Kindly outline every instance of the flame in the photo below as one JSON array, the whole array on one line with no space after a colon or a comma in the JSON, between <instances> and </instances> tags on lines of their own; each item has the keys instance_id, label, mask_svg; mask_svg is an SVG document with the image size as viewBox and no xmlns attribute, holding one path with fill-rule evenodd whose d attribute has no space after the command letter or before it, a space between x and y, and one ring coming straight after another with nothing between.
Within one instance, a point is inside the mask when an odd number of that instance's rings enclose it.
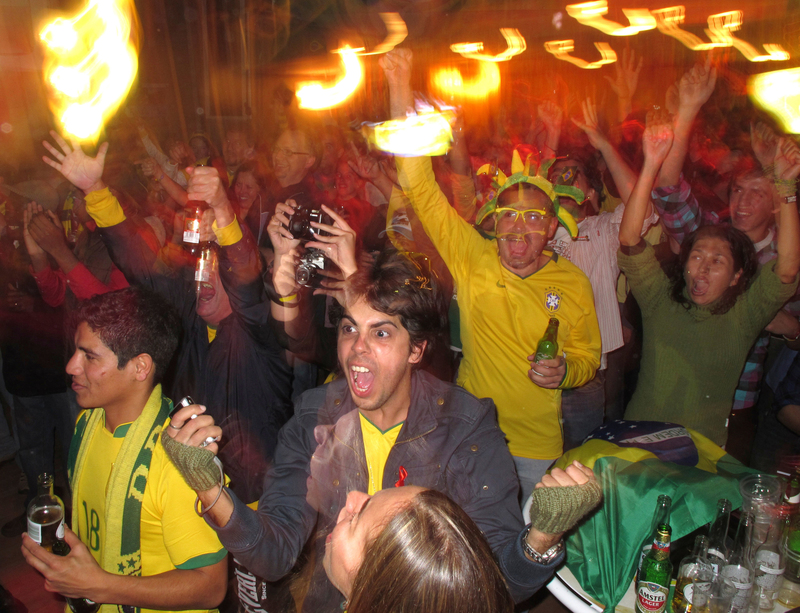
<instances>
[{"instance_id":1,"label":"flame","mask_svg":"<svg viewBox=\"0 0 800 613\"><path fill-rule=\"evenodd\" d=\"M386 53L402 42L407 37L408 33L406 24L399 13L394 12L378 13L387 28L387 35L385 39L370 52L363 51L358 53L360 55L373 55Z\"/></svg>"},{"instance_id":2,"label":"flame","mask_svg":"<svg viewBox=\"0 0 800 613\"><path fill-rule=\"evenodd\" d=\"M605 19L603 15L608 14L608 4L606 0L597 0L578 4L566 6L567 13L574 18L581 24L596 28L606 34L616 36L630 36L635 35L642 31L654 29L658 26L656 20L647 9L621 9L628 20L630 25L626 27L616 22Z\"/></svg>"},{"instance_id":3,"label":"flame","mask_svg":"<svg viewBox=\"0 0 800 613\"><path fill-rule=\"evenodd\" d=\"M299 83L296 95L299 101L299 108L314 110L320 110L335 107L347 100L355 91L364 79L364 69L358 57L358 52L363 51L363 48L352 49L347 45L341 49L334 51L340 55L344 69L344 76L331 86L326 87L320 82L307 82Z\"/></svg>"},{"instance_id":4,"label":"flame","mask_svg":"<svg viewBox=\"0 0 800 613\"><path fill-rule=\"evenodd\" d=\"M479 66L479 73L472 79L465 82L459 69L454 67L441 67L435 70L431 77L432 86L447 98L472 99L482 99L499 90L501 80L499 69L496 62L490 62L480 61Z\"/></svg>"},{"instance_id":5,"label":"flame","mask_svg":"<svg viewBox=\"0 0 800 613\"><path fill-rule=\"evenodd\" d=\"M574 40L549 41L544 43L545 50L549 53L553 54L557 59L564 60L584 69L599 69L602 65L617 62L617 56L615 52L607 43L601 42L594 42L595 46L601 54L601 59L593 62L588 62L580 58L575 57L569 54L574 50Z\"/></svg>"},{"instance_id":6,"label":"flame","mask_svg":"<svg viewBox=\"0 0 800 613\"><path fill-rule=\"evenodd\" d=\"M781 125L784 132L791 134L800 134L800 68L795 68L764 73L750 77L748 84L750 95L754 102L774 115Z\"/></svg>"},{"instance_id":7,"label":"flame","mask_svg":"<svg viewBox=\"0 0 800 613\"><path fill-rule=\"evenodd\" d=\"M442 112L432 112L410 116L402 120L392 120L371 126L366 135L367 139L374 148L400 156L426 156L445 155L449 149L452 138L451 122L455 120L455 114L452 110Z\"/></svg>"},{"instance_id":8,"label":"flame","mask_svg":"<svg viewBox=\"0 0 800 613\"><path fill-rule=\"evenodd\" d=\"M452 51L461 55L466 58L492 62L508 61L513 57L520 54L526 50L526 42L524 38L517 29L509 28L501 28L500 31L506 41L508 46L506 50L497 55L490 55L482 53L483 49L483 43L457 43L450 46Z\"/></svg>"},{"instance_id":9,"label":"flame","mask_svg":"<svg viewBox=\"0 0 800 613\"><path fill-rule=\"evenodd\" d=\"M137 19L133 0L90 0L83 11L72 19L57 18L42 29L39 35L45 46L45 79L52 87L51 108L66 132L80 139L96 139L103 127L104 123L117 109L127 94L136 76L138 63L137 50L132 37L132 24Z\"/></svg>"}]
</instances>

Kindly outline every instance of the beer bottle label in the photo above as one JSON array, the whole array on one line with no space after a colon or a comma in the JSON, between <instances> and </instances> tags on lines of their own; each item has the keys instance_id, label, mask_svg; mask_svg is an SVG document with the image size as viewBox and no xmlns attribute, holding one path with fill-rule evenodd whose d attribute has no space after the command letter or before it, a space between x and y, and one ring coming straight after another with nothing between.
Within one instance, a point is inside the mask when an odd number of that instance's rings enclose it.
<instances>
[{"instance_id":1,"label":"beer bottle label","mask_svg":"<svg viewBox=\"0 0 800 613\"><path fill-rule=\"evenodd\" d=\"M645 613L662 613L666 606L669 588L652 582L640 581L637 590L637 608Z\"/></svg>"},{"instance_id":2,"label":"beer bottle label","mask_svg":"<svg viewBox=\"0 0 800 613\"><path fill-rule=\"evenodd\" d=\"M199 231L195 231L187 229L188 230L184 230L183 237L184 242L188 243L199 244L200 240L200 235Z\"/></svg>"},{"instance_id":3,"label":"beer bottle label","mask_svg":"<svg viewBox=\"0 0 800 613\"><path fill-rule=\"evenodd\" d=\"M41 530L42 526L38 523L32 522L30 518L28 518L27 523L27 531L30 538L38 544L41 544L42 540L41 535Z\"/></svg>"}]
</instances>

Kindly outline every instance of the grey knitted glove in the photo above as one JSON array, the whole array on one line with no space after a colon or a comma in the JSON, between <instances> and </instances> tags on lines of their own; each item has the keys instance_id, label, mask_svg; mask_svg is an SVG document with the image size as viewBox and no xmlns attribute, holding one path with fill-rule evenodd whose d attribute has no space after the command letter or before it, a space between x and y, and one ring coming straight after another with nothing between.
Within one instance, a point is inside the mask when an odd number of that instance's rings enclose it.
<instances>
[{"instance_id":1,"label":"grey knitted glove","mask_svg":"<svg viewBox=\"0 0 800 613\"><path fill-rule=\"evenodd\" d=\"M534 489L532 496L532 505L530 510L531 526L535 529L546 534L559 534L567 531L576 525L578 521L598 505L602 498L602 491L600 485L595 481L591 481L586 484L562 487L542 487Z\"/></svg>"},{"instance_id":2,"label":"grey knitted glove","mask_svg":"<svg viewBox=\"0 0 800 613\"><path fill-rule=\"evenodd\" d=\"M179 471L188 485L195 491L207 491L220 483L220 465L215 462L216 456L211 450L186 445L175 440L164 430L161 438L163 447L169 458Z\"/></svg>"}]
</instances>

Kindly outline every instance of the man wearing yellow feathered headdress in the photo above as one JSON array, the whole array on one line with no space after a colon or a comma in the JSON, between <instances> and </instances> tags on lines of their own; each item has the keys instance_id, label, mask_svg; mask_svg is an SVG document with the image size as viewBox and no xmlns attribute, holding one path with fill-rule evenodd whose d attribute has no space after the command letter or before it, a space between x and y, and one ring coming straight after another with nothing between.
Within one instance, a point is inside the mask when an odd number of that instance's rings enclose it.
<instances>
[{"instance_id":1,"label":"man wearing yellow feathered headdress","mask_svg":"<svg viewBox=\"0 0 800 613\"><path fill-rule=\"evenodd\" d=\"M587 384L594 376L600 362L600 336L591 286L584 273L570 262L545 249L560 222L576 237L577 224L559 202L559 197L568 197L582 203L584 195L572 186L551 184L546 178L552 160L536 166L515 152L510 176L490 166L480 170L492 174L494 194L478 213L478 224L493 215L495 240L487 241L451 207L435 181L429 158L397 158L400 183L416 214L452 274L456 284L464 358L460 366L458 383L478 397L491 397L497 406L499 423L506 436L517 467L524 501L551 463L562 454L563 438L560 421L561 390ZM381 61L389 85L391 110L395 118L404 117L414 101L410 86L411 52L401 48L388 53ZM537 360L533 354L552 317L559 320L557 358Z\"/></svg>"}]
</instances>

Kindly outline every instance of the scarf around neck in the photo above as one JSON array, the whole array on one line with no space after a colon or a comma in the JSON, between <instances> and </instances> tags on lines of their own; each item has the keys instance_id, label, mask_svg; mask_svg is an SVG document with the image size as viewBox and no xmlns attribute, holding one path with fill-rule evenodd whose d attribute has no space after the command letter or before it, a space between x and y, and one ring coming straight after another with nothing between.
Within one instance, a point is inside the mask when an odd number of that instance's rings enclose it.
<instances>
[{"instance_id":1,"label":"scarf around neck","mask_svg":"<svg viewBox=\"0 0 800 613\"><path fill-rule=\"evenodd\" d=\"M140 524L142 503L147 483L152 455L162 429L172 409L172 402L162 395L161 385L156 385L141 414L129 427L112 469L106 489L104 515L106 530L101 567L109 573L130 576L141 576ZM78 420L69 451L68 468L74 510L79 508L79 478L89 459L88 454L94 435L105 426L105 411L101 408L85 410ZM117 605L103 605L100 613L117 613ZM118 608L128 613L139 613L139 608L127 605ZM73 516L73 529L80 537L80 528L76 512Z\"/></svg>"}]
</instances>

